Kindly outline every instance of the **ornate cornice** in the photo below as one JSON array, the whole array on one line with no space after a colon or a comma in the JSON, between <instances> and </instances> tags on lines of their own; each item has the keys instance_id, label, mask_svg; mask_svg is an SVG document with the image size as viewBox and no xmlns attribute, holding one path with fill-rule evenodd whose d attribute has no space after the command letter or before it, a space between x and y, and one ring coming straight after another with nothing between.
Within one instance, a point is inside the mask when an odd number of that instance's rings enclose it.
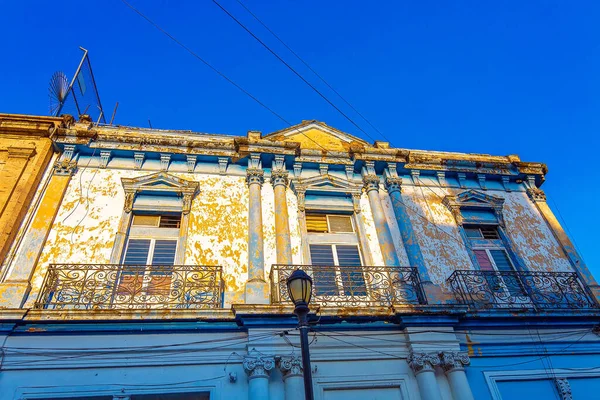
<instances>
[{"instance_id":1,"label":"ornate cornice","mask_svg":"<svg viewBox=\"0 0 600 400\"><path fill-rule=\"evenodd\" d=\"M258 168L247 168L246 173L246 181L248 185L257 184L258 183L261 187L264 182L264 172L262 169Z\"/></svg>"},{"instance_id":2,"label":"ornate cornice","mask_svg":"<svg viewBox=\"0 0 600 400\"><path fill-rule=\"evenodd\" d=\"M440 352L439 355L440 361L440 365L446 373L452 372L460 370L464 370L464 367L470 364L470 359L467 352Z\"/></svg>"},{"instance_id":3,"label":"ornate cornice","mask_svg":"<svg viewBox=\"0 0 600 400\"><path fill-rule=\"evenodd\" d=\"M272 170L271 175L271 184L275 187L279 185L283 185L283 186L287 187L289 181L288 177L289 175L288 171L282 170Z\"/></svg>"},{"instance_id":4,"label":"ornate cornice","mask_svg":"<svg viewBox=\"0 0 600 400\"><path fill-rule=\"evenodd\" d=\"M528 188L526 192L527 192L528 197L534 202L546 202L546 196L544 191L543 190L536 187L531 187L533 188Z\"/></svg>"},{"instance_id":5,"label":"ornate cornice","mask_svg":"<svg viewBox=\"0 0 600 400\"><path fill-rule=\"evenodd\" d=\"M411 352L407 360L408 364L415 374L428 371L433 372L436 366L440 365L440 356L436 353L423 353L425 352L417 353Z\"/></svg>"},{"instance_id":6,"label":"ornate cornice","mask_svg":"<svg viewBox=\"0 0 600 400\"><path fill-rule=\"evenodd\" d=\"M379 191L380 178L375 174L365 174L363 177L363 185L364 189L367 193L373 190Z\"/></svg>"},{"instance_id":7,"label":"ornate cornice","mask_svg":"<svg viewBox=\"0 0 600 400\"><path fill-rule=\"evenodd\" d=\"M273 357L267 356L261 356L256 352L251 352L248 356L244 356L243 363L243 367L248 376L248 379L261 378L269 378L271 372L275 366L275 361Z\"/></svg>"},{"instance_id":8,"label":"ornate cornice","mask_svg":"<svg viewBox=\"0 0 600 400\"><path fill-rule=\"evenodd\" d=\"M294 356L283 356L279 361L279 367L283 375L284 380L291 376L302 376L303 374L302 361L300 357Z\"/></svg>"}]
</instances>

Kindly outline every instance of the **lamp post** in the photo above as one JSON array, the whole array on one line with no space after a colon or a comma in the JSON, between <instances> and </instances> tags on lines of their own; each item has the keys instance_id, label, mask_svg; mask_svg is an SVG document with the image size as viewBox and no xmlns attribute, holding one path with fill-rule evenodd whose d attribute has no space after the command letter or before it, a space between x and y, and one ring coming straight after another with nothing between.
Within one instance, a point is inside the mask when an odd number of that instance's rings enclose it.
<instances>
[{"instance_id":1,"label":"lamp post","mask_svg":"<svg viewBox=\"0 0 600 400\"><path fill-rule=\"evenodd\" d=\"M286 282L289 296L295 306L294 313L298 318L300 335L302 359L305 394L305 400L314 400L313 390L308 338L308 321L307 316L309 312L309 304L311 299L312 289L312 281L311 277L301 270L297 268L288 278Z\"/></svg>"}]
</instances>

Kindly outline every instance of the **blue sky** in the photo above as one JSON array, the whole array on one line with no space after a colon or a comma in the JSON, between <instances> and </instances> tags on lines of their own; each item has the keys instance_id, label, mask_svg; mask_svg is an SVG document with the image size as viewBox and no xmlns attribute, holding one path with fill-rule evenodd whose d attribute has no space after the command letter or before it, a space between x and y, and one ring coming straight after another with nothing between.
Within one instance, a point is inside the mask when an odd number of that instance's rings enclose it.
<instances>
[{"instance_id":1,"label":"blue sky","mask_svg":"<svg viewBox=\"0 0 600 400\"><path fill-rule=\"evenodd\" d=\"M396 147L500 154L519 154L523 160L547 162L550 170L544 189L557 216L564 221L589 267L600 279L600 253L597 249L600 193L596 172L600 138L600 2L541 1L510 2L452 1L389 1L385 2L296 0L264 1L242 1L380 130ZM48 114L47 86L53 71L63 70L70 78L80 58L79 45L88 48L104 108L110 113L116 101L120 103L115 123L146 127L150 118L154 127L243 135L248 130L275 131L286 125L240 92L147 23L118 0L49 2L39 1L5 2L0 18L0 35L3 39L0 61L0 112ZM221 4L237 16L320 89L372 137L368 138L296 77L210 1L129 1L140 10L293 124L305 119L317 119L368 140L386 140L355 114L261 27L235 0L220 0Z\"/></svg>"}]
</instances>

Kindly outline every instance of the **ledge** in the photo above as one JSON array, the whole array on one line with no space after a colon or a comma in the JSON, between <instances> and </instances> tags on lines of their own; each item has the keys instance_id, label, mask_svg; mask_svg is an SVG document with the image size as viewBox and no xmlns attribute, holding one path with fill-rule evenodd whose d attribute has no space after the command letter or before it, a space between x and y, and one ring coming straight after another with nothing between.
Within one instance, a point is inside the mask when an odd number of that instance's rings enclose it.
<instances>
[{"instance_id":1,"label":"ledge","mask_svg":"<svg viewBox=\"0 0 600 400\"><path fill-rule=\"evenodd\" d=\"M47 322L56 321L107 321L117 320L140 321L162 321L167 320L171 321L184 320L233 320L234 316L231 309L220 309L194 310L187 309L183 310L173 309L133 309L115 310L111 309L107 310L63 310L30 310L23 319L28 322L39 321Z\"/></svg>"}]
</instances>

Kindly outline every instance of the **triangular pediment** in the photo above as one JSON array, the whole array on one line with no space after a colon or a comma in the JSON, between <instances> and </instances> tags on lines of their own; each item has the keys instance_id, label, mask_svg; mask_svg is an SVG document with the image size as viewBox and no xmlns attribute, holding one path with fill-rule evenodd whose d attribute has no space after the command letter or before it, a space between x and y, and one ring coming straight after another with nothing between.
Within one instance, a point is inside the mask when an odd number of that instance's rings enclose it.
<instances>
[{"instance_id":1,"label":"triangular pediment","mask_svg":"<svg viewBox=\"0 0 600 400\"><path fill-rule=\"evenodd\" d=\"M293 142L300 143L301 148L316 150L347 152L354 148L355 149L368 147L372 147L372 145L361 139L331 127L322 122L313 120L311 121L304 121L300 124L266 135L263 139L276 141Z\"/></svg>"},{"instance_id":2,"label":"triangular pediment","mask_svg":"<svg viewBox=\"0 0 600 400\"><path fill-rule=\"evenodd\" d=\"M198 182L192 181L177 177L166 172L159 172L152 174L134 178L122 178L122 183L126 192L139 192L143 191L148 192L169 192L181 194L182 193L195 193L199 186Z\"/></svg>"},{"instance_id":3,"label":"triangular pediment","mask_svg":"<svg viewBox=\"0 0 600 400\"><path fill-rule=\"evenodd\" d=\"M468 190L454 196L445 196L443 203L450 207L462 207L491 208L502 207L504 200L503 198L486 194L475 190Z\"/></svg>"},{"instance_id":4,"label":"triangular pediment","mask_svg":"<svg viewBox=\"0 0 600 400\"><path fill-rule=\"evenodd\" d=\"M338 193L350 194L355 193L360 193L362 187L348 180L327 174L324 174L304 179L292 180L292 186L295 190L299 190L306 193L320 193L324 194L331 193L331 194Z\"/></svg>"}]
</instances>

